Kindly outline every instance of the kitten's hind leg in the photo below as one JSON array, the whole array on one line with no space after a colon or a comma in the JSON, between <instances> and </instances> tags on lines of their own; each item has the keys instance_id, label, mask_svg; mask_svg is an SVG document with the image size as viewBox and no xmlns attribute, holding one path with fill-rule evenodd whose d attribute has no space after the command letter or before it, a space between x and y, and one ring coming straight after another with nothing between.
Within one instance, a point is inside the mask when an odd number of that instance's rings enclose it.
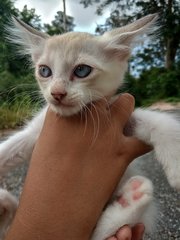
<instances>
[{"instance_id":1,"label":"kitten's hind leg","mask_svg":"<svg viewBox=\"0 0 180 240\"><path fill-rule=\"evenodd\" d=\"M20 163L26 160L29 160L31 156L33 149L33 148L42 128L46 112L46 108L44 108L39 114L30 121L24 129L18 132L11 136L5 141L1 143L0 144L0 177L4 174L10 169L16 166Z\"/></svg>"},{"instance_id":2,"label":"kitten's hind leg","mask_svg":"<svg viewBox=\"0 0 180 240\"><path fill-rule=\"evenodd\" d=\"M0 239L2 239L3 240L8 229L10 225L11 224L17 209L18 202L15 197L10 194L10 193L3 189L0 189Z\"/></svg>"},{"instance_id":3,"label":"kitten's hind leg","mask_svg":"<svg viewBox=\"0 0 180 240\"><path fill-rule=\"evenodd\" d=\"M144 177L136 176L131 178L123 185L121 190L120 195L115 201L106 208L99 220L96 228L92 236L92 240L103 240L109 237L114 235L119 228L126 224L128 224L132 226L143 221L143 216L147 208L152 204L153 192L153 187L151 181Z\"/></svg>"},{"instance_id":4,"label":"kitten's hind leg","mask_svg":"<svg viewBox=\"0 0 180 240\"><path fill-rule=\"evenodd\" d=\"M153 146L157 160L161 163L166 174L169 182L171 186L176 188L180 191L180 179L179 175L180 171L180 123L168 113L157 112L148 110L136 109L132 116L132 121L134 121L134 135L141 140Z\"/></svg>"}]
</instances>

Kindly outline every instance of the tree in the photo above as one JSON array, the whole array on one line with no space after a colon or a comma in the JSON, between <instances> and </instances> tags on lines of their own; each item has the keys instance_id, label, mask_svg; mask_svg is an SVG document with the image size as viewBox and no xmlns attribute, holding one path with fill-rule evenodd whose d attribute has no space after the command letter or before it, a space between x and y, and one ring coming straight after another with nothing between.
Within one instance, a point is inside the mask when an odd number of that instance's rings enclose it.
<instances>
[{"instance_id":1,"label":"tree","mask_svg":"<svg viewBox=\"0 0 180 240\"><path fill-rule=\"evenodd\" d=\"M22 11L20 11L14 7L13 2L9 0L5 0L0 2L0 32L2 33L0 36L0 72L4 71L8 71L14 74L15 75L23 75L27 74L27 68L25 67L25 63L27 62L24 57L17 56L15 49L15 46L7 41L6 38L7 33L6 30L6 26L11 23L10 22L11 16L14 15L16 16L28 24L35 27L38 29L42 28L41 27L41 21L39 16L35 14L35 9L28 9L26 4L24 7Z\"/></svg>"},{"instance_id":2,"label":"tree","mask_svg":"<svg viewBox=\"0 0 180 240\"><path fill-rule=\"evenodd\" d=\"M27 5L25 5L22 11L18 13L18 17L23 21L29 25L30 25L38 30L41 30L42 28L40 16L36 14L36 13L34 8L30 9L27 8Z\"/></svg>"},{"instance_id":3,"label":"tree","mask_svg":"<svg viewBox=\"0 0 180 240\"><path fill-rule=\"evenodd\" d=\"M14 16L17 12L17 11L14 7L12 1L8 0L3 0L5 1L0 1L0 33L1 31L0 38L0 72L8 68L8 62L6 61L7 57L8 49L7 50L7 45L5 39L5 28L6 24L8 24L10 17L13 13Z\"/></svg>"},{"instance_id":4,"label":"tree","mask_svg":"<svg viewBox=\"0 0 180 240\"><path fill-rule=\"evenodd\" d=\"M6 32L5 28L10 22L11 17L13 14L28 24L34 26L38 29L41 29L41 24L40 17L35 13L35 9L29 9L25 5L22 11L20 11L14 7L13 2L9 0L5 0L0 2L0 30L2 34L0 34L0 102L11 101L14 99L22 98L22 94L23 95L28 93L29 98L32 94L35 97L34 91L38 90L35 85L36 83L32 76L32 75L27 67L28 62L26 58L18 56L16 49L17 47L10 43L6 39L7 32Z\"/></svg>"},{"instance_id":5,"label":"tree","mask_svg":"<svg viewBox=\"0 0 180 240\"><path fill-rule=\"evenodd\" d=\"M52 24L44 24L44 30L50 35L61 34L68 31L73 31L73 29L75 26L74 22L74 18L70 16L66 16L66 28L65 30L64 19L64 13L62 11L58 11L56 15L54 20L50 23Z\"/></svg>"},{"instance_id":6,"label":"tree","mask_svg":"<svg viewBox=\"0 0 180 240\"><path fill-rule=\"evenodd\" d=\"M81 0L80 3L84 4L84 7L87 7L91 4L99 3L97 10L97 14L102 14L103 10L107 7L113 4L114 9L111 13L110 17L108 18L103 26L98 26L97 31L102 32L105 30L115 27L119 27L132 21L136 19L144 16L150 13L158 12L160 17L159 18L159 22L162 27L158 34L158 37L154 43L154 45L151 45L151 52L153 52L153 55L160 57L159 61L164 60L164 64L167 69L172 68L179 53L178 49L180 48L180 7L179 0L148 0L144 1L140 0ZM147 58L147 54L145 52L145 58ZM141 55L142 58L142 52Z\"/></svg>"},{"instance_id":7,"label":"tree","mask_svg":"<svg viewBox=\"0 0 180 240\"><path fill-rule=\"evenodd\" d=\"M66 0L63 0L63 17L64 27L64 31L67 32L66 18Z\"/></svg>"}]
</instances>

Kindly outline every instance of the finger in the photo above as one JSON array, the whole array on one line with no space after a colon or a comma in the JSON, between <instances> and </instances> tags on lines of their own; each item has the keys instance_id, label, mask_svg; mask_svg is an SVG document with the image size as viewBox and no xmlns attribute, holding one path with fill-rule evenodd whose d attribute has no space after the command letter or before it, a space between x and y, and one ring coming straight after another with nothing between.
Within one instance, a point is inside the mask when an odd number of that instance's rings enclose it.
<instances>
[{"instance_id":1,"label":"finger","mask_svg":"<svg viewBox=\"0 0 180 240\"><path fill-rule=\"evenodd\" d=\"M125 146L129 149L125 149L125 151L127 154L127 156L126 156L130 161L149 152L153 150L153 147L136 138L137 137L126 137L126 142Z\"/></svg>"},{"instance_id":2,"label":"finger","mask_svg":"<svg viewBox=\"0 0 180 240\"><path fill-rule=\"evenodd\" d=\"M134 103L135 105L134 97L131 95L127 93L120 95L118 99L112 104L111 109L111 114L115 120L119 122L122 128L124 128L132 113L134 109Z\"/></svg>"},{"instance_id":3,"label":"finger","mask_svg":"<svg viewBox=\"0 0 180 240\"><path fill-rule=\"evenodd\" d=\"M139 240L143 239L143 236L145 228L143 224L138 224L132 228L132 240Z\"/></svg>"},{"instance_id":4,"label":"finger","mask_svg":"<svg viewBox=\"0 0 180 240\"><path fill-rule=\"evenodd\" d=\"M116 240L118 239L114 236L111 237L106 239L107 240Z\"/></svg>"},{"instance_id":5,"label":"finger","mask_svg":"<svg viewBox=\"0 0 180 240\"><path fill-rule=\"evenodd\" d=\"M128 226L122 226L124 227L120 228L116 234L117 239L120 240L131 240L132 236L132 232L130 227Z\"/></svg>"}]
</instances>

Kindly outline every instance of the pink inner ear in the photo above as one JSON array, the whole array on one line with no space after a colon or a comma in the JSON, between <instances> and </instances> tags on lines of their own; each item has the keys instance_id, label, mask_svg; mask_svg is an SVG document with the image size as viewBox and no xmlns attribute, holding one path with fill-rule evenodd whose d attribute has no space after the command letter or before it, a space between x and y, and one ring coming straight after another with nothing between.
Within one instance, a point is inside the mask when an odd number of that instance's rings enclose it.
<instances>
[{"instance_id":1,"label":"pink inner ear","mask_svg":"<svg viewBox=\"0 0 180 240\"><path fill-rule=\"evenodd\" d=\"M126 46L122 46L112 47L114 46L110 47L110 46L106 48L106 53L108 56L108 58L116 58L121 61L126 60L129 58L130 54L130 48Z\"/></svg>"}]
</instances>

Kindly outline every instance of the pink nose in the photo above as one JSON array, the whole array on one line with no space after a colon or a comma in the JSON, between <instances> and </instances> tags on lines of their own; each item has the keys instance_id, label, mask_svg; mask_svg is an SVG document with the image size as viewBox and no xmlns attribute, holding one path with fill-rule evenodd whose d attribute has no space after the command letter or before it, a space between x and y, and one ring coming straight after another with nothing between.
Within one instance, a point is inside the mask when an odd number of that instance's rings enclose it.
<instances>
[{"instance_id":1,"label":"pink nose","mask_svg":"<svg viewBox=\"0 0 180 240\"><path fill-rule=\"evenodd\" d=\"M62 92L64 93L60 92L51 92L51 94L56 101L61 102L61 101L67 94L67 92Z\"/></svg>"}]
</instances>

